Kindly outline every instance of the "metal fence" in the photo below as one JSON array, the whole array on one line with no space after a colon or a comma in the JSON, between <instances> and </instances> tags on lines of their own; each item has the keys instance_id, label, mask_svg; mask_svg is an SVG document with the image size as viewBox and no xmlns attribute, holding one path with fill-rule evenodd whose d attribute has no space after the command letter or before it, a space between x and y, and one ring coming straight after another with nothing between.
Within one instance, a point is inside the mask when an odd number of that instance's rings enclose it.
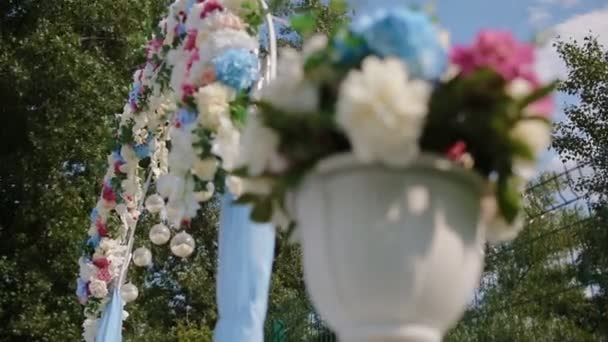
<instances>
[{"instance_id":1,"label":"metal fence","mask_svg":"<svg viewBox=\"0 0 608 342\"><path fill-rule=\"evenodd\" d=\"M486 266L479 286L469 308L460 322L446 337L446 342L475 341L548 341L608 341L608 215L596 205L598 199L586 190L585 181L593 176L587 163L583 163L560 171L545 174L526 191L526 227L514 242L486 247ZM289 325L270 315L267 341L276 342L307 341L330 342L338 340L311 309L297 320L289 319Z\"/></svg>"}]
</instances>

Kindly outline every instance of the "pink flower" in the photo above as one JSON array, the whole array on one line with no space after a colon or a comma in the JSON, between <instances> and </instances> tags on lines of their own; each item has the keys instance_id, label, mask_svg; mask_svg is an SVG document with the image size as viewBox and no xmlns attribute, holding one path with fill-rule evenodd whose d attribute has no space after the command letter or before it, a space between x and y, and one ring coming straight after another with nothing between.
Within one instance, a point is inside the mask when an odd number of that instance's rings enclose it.
<instances>
[{"instance_id":1,"label":"pink flower","mask_svg":"<svg viewBox=\"0 0 608 342\"><path fill-rule=\"evenodd\" d=\"M108 232L106 224L98 220L97 222L96 220L96 226L98 234L102 237L106 237L108 236Z\"/></svg>"},{"instance_id":2,"label":"pink flower","mask_svg":"<svg viewBox=\"0 0 608 342\"><path fill-rule=\"evenodd\" d=\"M207 68L209 69L205 69L202 74L201 79L202 86L205 86L215 81L216 80L216 76L215 71L213 68Z\"/></svg>"},{"instance_id":3,"label":"pink flower","mask_svg":"<svg viewBox=\"0 0 608 342\"><path fill-rule=\"evenodd\" d=\"M209 0L204 4L204 8L201 13L200 16L201 19L205 19L208 15L216 11L224 9L220 2L216 0Z\"/></svg>"},{"instance_id":4,"label":"pink flower","mask_svg":"<svg viewBox=\"0 0 608 342\"><path fill-rule=\"evenodd\" d=\"M446 154L447 158L454 161L458 161L466 151L467 150L467 146L465 142L461 140L459 141L458 141L450 147L447 149Z\"/></svg>"},{"instance_id":5,"label":"pink flower","mask_svg":"<svg viewBox=\"0 0 608 342\"><path fill-rule=\"evenodd\" d=\"M190 84L183 84L182 86L182 90L183 94L182 99L186 99L189 97L193 96L194 92L196 91L196 87Z\"/></svg>"},{"instance_id":6,"label":"pink flower","mask_svg":"<svg viewBox=\"0 0 608 342\"><path fill-rule=\"evenodd\" d=\"M107 185L104 185L102 192L102 198L107 201L110 202L115 202L116 200L116 195L113 190L112 188Z\"/></svg>"},{"instance_id":7,"label":"pink flower","mask_svg":"<svg viewBox=\"0 0 608 342\"><path fill-rule=\"evenodd\" d=\"M98 270L97 274L97 278L107 283L111 281L112 279L111 273L110 273L108 268L106 267Z\"/></svg>"},{"instance_id":8,"label":"pink flower","mask_svg":"<svg viewBox=\"0 0 608 342\"><path fill-rule=\"evenodd\" d=\"M123 173L120 168L121 166L125 164L125 162L119 160L114 163L114 173L118 175Z\"/></svg>"},{"instance_id":9,"label":"pink flower","mask_svg":"<svg viewBox=\"0 0 608 342\"><path fill-rule=\"evenodd\" d=\"M555 109L555 101L551 96L547 96L527 106L524 110L525 113L532 116L539 116L547 118L551 116Z\"/></svg>"},{"instance_id":10,"label":"pink flower","mask_svg":"<svg viewBox=\"0 0 608 342\"><path fill-rule=\"evenodd\" d=\"M155 54L159 51L160 51L163 45L163 40L159 38L154 38L149 41L146 48L146 53L149 57L150 59L151 55Z\"/></svg>"},{"instance_id":11,"label":"pink flower","mask_svg":"<svg viewBox=\"0 0 608 342\"><path fill-rule=\"evenodd\" d=\"M110 265L110 261L107 258L103 257L102 258L98 258L94 260L93 259L93 264L98 268L103 269L101 268L106 268Z\"/></svg>"},{"instance_id":12,"label":"pink flower","mask_svg":"<svg viewBox=\"0 0 608 342\"><path fill-rule=\"evenodd\" d=\"M196 47L196 40L198 32L197 30L189 30L187 34L186 40L185 44L184 49L188 51L194 50ZM198 50L197 53L198 55Z\"/></svg>"},{"instance_id":13,"label":"pink flower","mask_svg":"<svg viewBox=\"0 0 608 342\"><path fill-rule=\"evenodd\" d=\"M510 32L498 31L484 30L478 34L474 43L472 46L458 46L454 47L450 54L450 58L451 62L459 67L462 74L467 75L482 68L490 68L502 76L506 81L510 81L518 77L523 77L530 76L534 61L534 50L533 45L516 41Z\"/></svg>"},{"instance_id":14,"label":"pink flower","mask_svg":"<svg viewBox=\"0 0 608 342\"><path fill-rule=\"evenodd\" d=\"M193 65L196 61L200 60L200 55L198 50L195 50L194 53L192 53L188 61L187 66L187 73L189 74L191 69Z\"/></svg>"}]
</instances>

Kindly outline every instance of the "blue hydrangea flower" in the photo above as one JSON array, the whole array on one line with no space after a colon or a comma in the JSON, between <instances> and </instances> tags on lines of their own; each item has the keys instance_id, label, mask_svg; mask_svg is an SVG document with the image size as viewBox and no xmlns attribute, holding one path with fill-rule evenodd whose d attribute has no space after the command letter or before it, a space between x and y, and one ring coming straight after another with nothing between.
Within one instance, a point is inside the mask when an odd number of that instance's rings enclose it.
<instances>
[{"instance_id":1,"label":"blue hydrangea flower","mask_svg":"<svg viewBox=\"0 0 608 342\"><path fill-rule=\"evenodd\" d=\"M177 113L176 116L176 122L180 124L180 128L185 128L183 127L194 123L195 123L197 119L197 112L189 110L185 108L180 108Z\"/></svg>"},{"instance_id":2,"label":"blue hydrangea flower","mask_svg":"<svg viewBox=\"0 0 608 342\"><path fill-rule=\"evenodd\" d=\"M131 91L129 94L129 103L134 106L138 107L139 105L139 96L141 89L141 84L140 82L136 82L133 86Z\"/></svg>"},{"instance_id":3,"label":"blue hydrangea flower","mask_svg":"<svg viewBox=\"0 0 608 342\"><path fill-rule=\"evenodd\" d=\"M357 64L372 52L365 41L359 37L354 37L350 35L350 32L342 32L334 37L332 43L334 54L332 57L338 64L349 65Z\"/></svg>"},{"instance_id":4,"label":"blue hydrangea flower","mask_svg":"<svg viewBox=\"0 0 608 342\"><path fill-rule=\"evenodd\" d=\"M97 234L91 236L87 242L87 245L93 248L97 248L99 245L101 241L101 236Z\"/></svg>"},{"instance_id":5,"label":"blue hydrangea flower","mask_svg":"<svg viewBox=\"0 0 608 342\"><path fill-rule=\"evenodd\" d=\"M439 31L428 16L422 13L413 11L403 8L388 10L382 9L371 15L365 15L356 20L351 27L352 32L362 37L374 54L384 57L396 57L405 61L411 76L416 78L431 79L439 78L446 68L447 62L447 52L440 42Z\"/></svg>"},{"instance_id":6,"label":"blue hydrangea flower","mask_svg":"<svg viewBox=\"0 0 608 342\"><path fill-rule=\"evenodd\" d=\"M88 293L87 282L86 282L80 278L78 278L77 283L77 285L76 294L78 298L85 299L88 297Z\"/></svg>"},{"instance_id":7,"label":"blue hydrangea flower","mask_svg":"<svg viewBox=\"0 0 608 342\"><path fill-rule=\"evenodd\" d=\"M122 162L125 162L125 160L121 154L119 149L116 151L112 152L112 156L114 160Z\"/></svg>"},{"instance_id":8,"label":"blue hydrangea flower","mask_svg":"<svg viewBox=\"0 0 608 342\"><path fill-rule=\"evenodd\" d=\"M233 48L227 50L222 54L214 59L213 62L217 80L238 91L250 88L258 78L258 57L247 49L237 48Z\"/></svg>"},{"instance_id":9,"label":"blue hydrangea flower","mask_svg":"<svg viewBox=\"0 0 608 342\"><path fill-rule=\"evenodd\" d=\"M99 215L98 210L99 209L95 208L91 211L90 215L90 219L92 222L96 222L97 219Z\"/></svg>"},{"instance_id":10,"label":"blue hydrangea flower","mask_svg":"<svg viewBox=\"0 0 608 342\"><path fill-rule=\"evenodd\" d=\"M149 136L146 143L137 145L134 146L134 151L138 159L144 159L150 156L155 147L154 145L154 141L151 134Z\"/></svg>"}]
</instances>

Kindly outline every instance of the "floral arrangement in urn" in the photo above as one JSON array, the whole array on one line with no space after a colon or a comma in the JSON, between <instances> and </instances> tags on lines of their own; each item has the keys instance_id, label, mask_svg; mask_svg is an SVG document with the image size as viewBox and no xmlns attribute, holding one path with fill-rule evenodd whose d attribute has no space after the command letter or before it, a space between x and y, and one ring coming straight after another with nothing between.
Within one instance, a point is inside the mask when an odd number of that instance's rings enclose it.
<instances>
[{"instance_id":1,"label":"floral arrangement in urn","mask_svg":"<svg viewBox=\"0 0 608 342\"><path fill-rule=\"evenodd\" d=\"M488 226L488 239L503 240L514 237L521 226L522 190L527 181L533 176L538 156L550 143L550 118L553 108L551 93L556 85L542 83L534 71L534 45L516 40L508 31L482 30L470 45L449 46L449 36L425 13L403 8L391 8L360 14L353 22L330 37L314 36L305 41L302 51L284 50L279 61L277 79L263 90L256 116L248 120L243 134L241 158L232 182L240 186L240 202L254 204L252 219L259 221L273 220L284 227L290 225L286 199L316 167L320 161L349 151L361 164L382 164L392 168L404 168L431 153L482 177L486 185L481 207Z\"/></svg>"}]
</instances>

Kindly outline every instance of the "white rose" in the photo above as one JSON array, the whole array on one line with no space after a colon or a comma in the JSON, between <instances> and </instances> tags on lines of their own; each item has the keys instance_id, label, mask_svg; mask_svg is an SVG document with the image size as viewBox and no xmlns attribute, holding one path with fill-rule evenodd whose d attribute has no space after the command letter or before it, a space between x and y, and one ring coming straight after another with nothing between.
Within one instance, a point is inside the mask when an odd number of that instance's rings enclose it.
<instances>
[{"instance_id":1,"label":"white rose","mask_svg":"<svg viewBox=\"0 0 608 342\"><path fill-rule=\"evenodd\" d=\"M352 70L342 84L340 90L337 105L337 121L348 137L353 147L354 154L363 162L384 162L390 165L403 166L415 158L419 150L418 141L422 132L428 108L428 103L431 92L431 86L427 82L419 80L409 80L405 65L397 59L390 58L382 60L374 56L370 56L364 60L361 70Z\"/></svg>"},{"instance_id":2,"label":"white rose","mask_svg":"<svg viewBox=\"0 0 608 342\"><path fill-rule=\"evenodd\" d=\"M269 103L281 110L289 112L314 112L318 110L320 98L318 89L316 85L305 79L302 56L294 50L290 49L284 49L279 60L277 68L277 73L278 77L273 80L265 87L261 90L261 100Z\"/></svg>"},{"instance_id":3,"label":"white rose","mask_svg":"<svg viewBox=\"0 0 608 342\"><path fill-rule=\"evenodd\" d=\"M213 130L217 130L223 118L230 118L230 102L235 98L235 91L229 87L225 86L218 82L216 82L199 89L195 96L197 107L199 114L198 119L200 124L204 127Z\"/></svg>"},{"instance_id":4,"label":"white rose","mask_svg":"<svg viewBox=\"0 0 608 342\"><path fill-rule=\"evenodd\" d=\"M104 281L96 279L93 279L89 284L89 289L91 293L92 296L96 298L105 298L108 294L107 284Z\"/></svg>"},{"instance_id":5,"label":"white rose","mask_svg":"<svg viewBox=\"0 0 608 342\"><path fill-rule=\"evenodd\" d=\"M528 81L522 78L516 78L507 84L506 89L505 88L507 94L514 99L519 99L523 98L528 95L532 92L534 88L532 84Z\"/></svg>"},{"instance_id":6,"label":"white rose","mask_svg":"<svg viewBox=\"0 0 608 342\"><path fill-rule=\"evenodd\" d=\"M98 319L87 318L83 323L82 328L83 326L83 332L82 336L85 342L95 342L95 339L97 332Z\"/></svg>"},{"instance_id":7,"label":"white rose","mask_svg":"<svg viewBox=\"0 0 608 342\"><path fill-rule=\"evenodd\" d=\"M119 245L118 241L113 239L107 238L102 238L100 242L99 247L107 253L117 248Z\"/></svg>"},{"instance_id":8,"label":"white rose","mask_svg":"<svg viewBox=\"0 0 608 342\"><path fill-rule=\"evenodd\" d=\"M280 139L277 133L273 130L265 126L257 115L250 115L244 129L242 138L239 165L247 166L249 174L253 176L259 176L266 170L273 161L279 159L277 155Z\"/></svg>"},{"instance_id":9,"label":"white rose","mask_svg":"<svg viewBox=\"0 0 608 342\"><path fill-rule=\"evenodd\" d=\"M302 48L302 54L305 59L317 52L326 48L328 43L328 36L321 34L316 34L307 40L304 44Z\"/></svg>"},{"instance_id":10,"label":"white rose","mask_svg":"<svg viewBox=\"0 0 608 342\"><path fill-rule=\"evenodd\" d=\"M541 120L529 119L525 119L517 122L511 130L510 135L512 139L523 143L530 148L530 149L536 156L549 147L551 140L551 128L549 124Z\"/></svg>"},{"instance_id":11,"label":"white rose","mask_svg":"<svg viewBox=\"0 0 608 342\"><path fill-rule=\"evenodd\" d=\"M202 160L195 161L193 169L193 173L200 179L204 181L212 181L214 178L219 164L217 159L213 157L209 157L211 158L206 158Z\"/></svg>"}]
</instances>

